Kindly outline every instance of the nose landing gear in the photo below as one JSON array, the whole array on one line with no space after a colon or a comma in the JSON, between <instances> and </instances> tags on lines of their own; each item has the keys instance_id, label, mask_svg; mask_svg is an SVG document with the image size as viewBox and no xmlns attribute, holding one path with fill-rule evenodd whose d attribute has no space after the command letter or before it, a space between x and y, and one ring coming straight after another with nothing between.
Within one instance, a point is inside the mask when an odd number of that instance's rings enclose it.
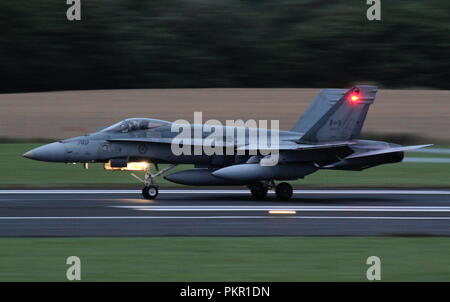
<instances>
[{"instance_id":1,"label":"nose landing gear","mask_svg":"<svg viewBox=\"0 0 450 302\"><path fill-rule=\"evenodd\" d=\"M157 197L158 193L158 186L154 185L146 185L142 190L142 194L145 199L150 199L148 200L154 199Z\"/></svg>"},{"instance_id":2,"label":"nose landing gear","mask_svg":"<svg viewBox=\"0 0 450 302\"><path fill-rule=\"evenodd\" d=\"M159 192L158 187L154 182L154 178L161 175L177 166L176 164L173 164L161 170L154 174L152 174L150 168L150 164L145 174L145 180L143 180L137 176L133 174L131 175L133 176L145 184L142 190L142 196L146 199L152 200L156 198Z\"/></svg>"}]
</instances>

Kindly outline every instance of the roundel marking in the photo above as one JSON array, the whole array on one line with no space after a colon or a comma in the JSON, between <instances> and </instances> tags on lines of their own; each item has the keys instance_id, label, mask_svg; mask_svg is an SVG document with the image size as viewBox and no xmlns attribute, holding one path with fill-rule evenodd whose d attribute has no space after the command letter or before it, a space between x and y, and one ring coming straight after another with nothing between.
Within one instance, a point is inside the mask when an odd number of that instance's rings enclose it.
<instances>
[{"instance_id":1,"label":"roundel marking","mask_svg":"<svg viewBox=\"0 0 450 302\"><path fill-rule=\"evenodd\" d=\"M146 153L147 151L147 146L143 144L140 144L138 148L139 153L142 154Z\"/></svg>"}]
</instances>

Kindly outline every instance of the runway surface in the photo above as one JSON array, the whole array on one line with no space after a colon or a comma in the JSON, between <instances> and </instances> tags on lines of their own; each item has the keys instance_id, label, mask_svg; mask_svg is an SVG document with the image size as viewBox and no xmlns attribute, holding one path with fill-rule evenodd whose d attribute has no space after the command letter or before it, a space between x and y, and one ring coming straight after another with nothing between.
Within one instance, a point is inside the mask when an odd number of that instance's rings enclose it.
<instances>
[{"instance_id":1,"label":"runway surface","mask_svg":"<svg viewBox=\"0 0 450 302\"><path fill-rule=\"evenodd\" d=\"M157 200L151 201L142 199L138 190L0 190L0 236L6 237L25 236L206 236L278 236L301 235L336 236L391 235L450 235L450 190L389 190L383 189L333 190L296 190L293 199L287 202L277 201L271 193L266 200L254 200L247 190L161 190ZM272 213L278 210L288 214Z\"/></svg>"}]
</instances>

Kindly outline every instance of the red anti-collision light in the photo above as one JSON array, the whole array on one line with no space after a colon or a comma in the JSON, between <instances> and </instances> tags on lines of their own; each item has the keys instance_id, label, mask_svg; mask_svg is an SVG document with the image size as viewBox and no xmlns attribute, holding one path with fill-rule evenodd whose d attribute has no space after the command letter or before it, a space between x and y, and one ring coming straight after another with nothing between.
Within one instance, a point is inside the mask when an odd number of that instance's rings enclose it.
<instances>
[{"instance_id":1,"label":"red anti-collision light","mask_svg":"<svg viewBox=\"0 0 450 302\"><path fill-rule=\"evenodd\" d=\"M359 96L355 95L352 95L351 98L352 103L353 102L357 102L359 100Z\"/></svg>"}]
</instances>

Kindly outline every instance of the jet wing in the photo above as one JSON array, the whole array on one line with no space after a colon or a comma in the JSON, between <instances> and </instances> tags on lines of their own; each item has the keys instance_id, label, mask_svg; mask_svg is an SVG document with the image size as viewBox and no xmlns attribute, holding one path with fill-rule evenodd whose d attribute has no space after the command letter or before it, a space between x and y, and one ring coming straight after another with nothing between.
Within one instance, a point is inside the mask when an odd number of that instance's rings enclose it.
<instances>
[{"instance_id":1,"label":"jet wing","mask_svg":"<svg viewBox=\"0 0 450 302\"><path fill-rule=\"evenodd\" d=\"M424 145L421 145L396 147L380 149L362 152L360 152L354 153L344 158L347 159L356 158L370 156L374 155L391 153L408 151L421 148L432 146L432 144L428 144Z\"/></svg>"},{"instance_id":2,"label":"jet wing","mask_svg":"<svg viewBox=\"0 0 450 302\"><path fill-rule=\"evenodd\" d=\"M350 146L356 144L355 142L345 141L347 142L342 142L319 144L302 144L296 143L292 141L281 141L279 146L275 146L266 148L262 148L257 145L249 144L240 146L235 149L240 150L248 150L246 151L255 150L293 150L300 151L304 150L323 149L342 147ZM171 138L147 138L144 137L140 138L126 138L108 139L108 141L113 142L122 142L145 143L166 143L171 144L173 139ZM216 141L215 146L232 146L235 145L231 142L225 144L221 141ZM203 141L201 140L193 139L189 145L202 145Z\"/></svg>"}]
</instances>

